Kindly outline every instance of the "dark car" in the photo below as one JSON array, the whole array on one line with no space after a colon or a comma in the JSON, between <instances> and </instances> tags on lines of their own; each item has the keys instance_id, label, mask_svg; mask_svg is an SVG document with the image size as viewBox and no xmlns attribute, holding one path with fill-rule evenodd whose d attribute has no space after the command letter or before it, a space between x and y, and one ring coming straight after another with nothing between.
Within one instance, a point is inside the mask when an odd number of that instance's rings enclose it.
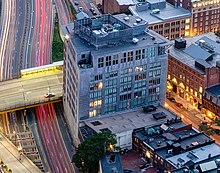
<instances>
[{"instance_id":1,"label":"dark car","mask_svg":"<svg viewBox=\"0 0 220 173\"><path fill-rule=\"evenodd\" d=\"M175 98L171 97L168 97L168 100L172 101L170 102L175 102Z\"/></svg>"},{"instance_id":2,"label":"dark car","mask_svg":"<svg viewBox=\"0 0 220 173\"><path fill-rule=\"evenodd\" d=\"M75 5L79 5L79 2L77 1L74 2Z\"/></svg>"},{"instance_id":3,"label":"dark car","mask_svg":"<svg viewBox=\"0 0 220 173\"><path fill-rule=\"evenodd\" d=\"M143 169L149 167L151 165L149 163L146 163L142 164L138 167L141 169Z\"/></svg>"},{"instance_id":4,"label":"dark car","mask_svg":"<svg viewBox=\"0 0 220 173\"><path fill-rule=\"evenodd\" d=\"M181 107L179 108L184 108L182 103L176 102L176 104L175 102L176 106Z\"/></svg>"},{"instance_id":5,"label":"dark car","mask_svg":"<svg viewBox=\"0 0 220 173\"><path fill-rule=\"evenodd\" d=\"M148 113L149 112L156 111L157 108L153 105L148 105L150 106L144 106L142 107L144 112Z\"/></svg>"}]
</instances>

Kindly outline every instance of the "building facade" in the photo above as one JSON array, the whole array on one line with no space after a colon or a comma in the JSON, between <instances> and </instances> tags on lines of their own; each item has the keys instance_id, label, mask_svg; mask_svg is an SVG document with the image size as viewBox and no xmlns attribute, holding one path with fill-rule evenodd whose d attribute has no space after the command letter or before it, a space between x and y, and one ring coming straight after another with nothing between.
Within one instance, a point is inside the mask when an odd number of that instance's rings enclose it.
<instances>
[{"instance_id":1,"label":"building facade","mask_svg":"<svg viewBox=\"0 0 220 173\"><path fill-rule=\"evenodd\" d=\"M201 34L208 32L214 32L219 31L220 27L220 1L218 0L214 1L210 0L204 1L200 0L196 1L192 0L183 0L185 1L179 0L168 0L166 1L178 7L182 7L188 10L192 13L191 20L190 34L191 36Z\"/></svg>"},{"instance_id":2,"label":"building facade","mask_svg":"<svg viewBox=\"0 0 220 173\"><path fill-rule=\"evenodd\" d=\"M104 15L100 17L79 20L74 23L74 33L70 40L65 42L65 84L64 88L65 104L67 105L70 115L77 116L82 119L125 110L152 104L156 105L163 104L165 100L167 60L166 47L170 44L168 40L151 31L146 31L146 22L142 20L138 20L133 16L128 20L126 15L121 14L116 16L108 15Z\"/></svg>"},{"instance_id":3,"label":"building facade","mask_svg":"<svg viewBox=\"0 0 220 173\"><path fill-rule=\"evenodd\" d=\"M148 162L152 163L154 167L162 171L167 172L173 172L180 169L184 172L184 170L194 170L198 168L202 164L210 161L214 161L220 157L219 153L220 149L219 145L215 144L215 141L206 135L197 131L190 125L186 125L178 118L166 121L166 123L154 126L140 128L133 131L132 138L133 149L142 155Z\"/></svg>"},{"instance_id":4,"label":"building facade","mask_svg":"<svg viewBox=\"0 0 220 173\"><path fill-rule=\"evenodd\" d=\"M103 0L102 3L103 8L103 12L106 14L112 14L123 13L128 12L128 8L129 6L134 4L132 0L125 0L127 1L121 0Z\"/></svg>"},{"instance_id":5,"label":"building facade","mask_svg":"<svg viewBox=\"0 0 220 173\"><path fill-rule=\"evenodd\" d=\"M216 36L212 33L202 35L198 36L186 39L187 40L181 39L175 39L175 45L169 49L168 58L168 77L167 75L168 81L167 88L168 92L173 92L186 100L197 108L202 110L202 98L205 88L218 84L220 81L220 72L219 67L217 62L220 60L219 52L220 48L218 43L216 41Z\"/></svg>"},{"instance_id":6,"label":"building facade","mask_svg":"<svg viewBox=\"0 0 220 173\"><path fill-rule=\"evenodd\" d=\"M215 116L220 116L220 86L219 84L214 86L213 86L205 89L204 95L203 98L203 107L206 111L206 114L209 118L214 120L217 117Z\"/></svg>"},{"instance_id":7,"label":"building facade","mask_svg":"<svg viewBox=\"0 0 220 173\"><path fill-rule=\"evenodd\" d=\"M191 13L187 10L181 7L176 7L170 4L165 1L157 0L156 1L146 0L141 2L137 0L134 0L135 4L135 6L130 6L129 9L133 15L135 15L148 22L148 28L155 31L161 35L169 39L173 39L181 37L185 37L189 36L190 32L190 21Z\"/></svg>"}]
</instances>

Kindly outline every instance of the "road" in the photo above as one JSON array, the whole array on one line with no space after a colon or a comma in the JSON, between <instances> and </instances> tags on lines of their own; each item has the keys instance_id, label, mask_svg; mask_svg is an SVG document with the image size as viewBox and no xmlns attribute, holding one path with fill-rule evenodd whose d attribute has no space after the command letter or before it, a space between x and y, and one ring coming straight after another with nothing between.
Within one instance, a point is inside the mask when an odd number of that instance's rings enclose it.
<instances>
[{"instance_id":1,"label":"road","mask_svg":"<svg viewBox=\"0 0 220 173\"><path fill-rule=\"evenodd\" d=\"M75 172L73 168L72 164L61 135L57 120L56 115L53 104L49 103L50 104L43 105L36 107L36 113L39 125L40 132L43 139L45 148L51 167L52 172L57 173L61 172L64 173L73 173Z\"/></svg>"},{"instance_id":2,"label":"road","mask_svg":"<svg viewBox=\"0 0 220 173\"><path fill-rule=\"evenodd\" d=\"M192 124L194 128L199 129L199 125L203 120L204 122L204 118L202 114L197 110L188 110L184 108L183 109L178 107L172 102L167 99L165 104L167 108L182 118L182 121L186 123L187 124ZM220 136L218 135L213 135L209 137L213 138L216 142L216 143L220 145Z\"/></svg>"},{"instance_id":3,"label":"road","mask_svg":"<svg viewBox=\"0 0 220 173\"><path fill-rule=\"evenodd\" d=\"M1 27L2 25L0 36L0 81L19 77L21 68L22 69L49 64L51 61L51 48L53 25L52 4L52 0L43 1L41 0L12 0L8 1L2 1L2 8Z\"/></svg>"},{"instance_id":4,"label":"road","mask_svg":"<svg viewBox=\"0 0 220 173\"><path fill-rule=\"evenodd\" d=\"M1 111L11 107L15 107L27 105L36 102L34 103L40 102L44 102L49 100L48 98L44 98L44 95L49 92L54 93L55 97L51 98L51 100L54 99L61 97L63 93L62 94L63 86L63 74L61 70L60 71L52 72L47 74L43 74L39 75L34 78L23 78L6 81L0 83L0 109ZM49 89L50 91L47 90Z\"/></svg>"}]
</instances>

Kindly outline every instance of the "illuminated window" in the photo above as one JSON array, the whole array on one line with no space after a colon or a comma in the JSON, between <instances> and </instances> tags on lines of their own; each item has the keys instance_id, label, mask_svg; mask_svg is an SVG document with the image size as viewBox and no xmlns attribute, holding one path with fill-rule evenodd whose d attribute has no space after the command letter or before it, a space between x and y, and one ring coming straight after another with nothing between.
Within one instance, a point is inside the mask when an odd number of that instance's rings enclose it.
<instances>
[{"instance_id":1,"label":"illuminated window","mask_svg":"<svg viewBox=\"0 0 220 173\"><path fill-rule=\"evenodd\" d=\"M186 91L189 91L189 87L187 85L186 87Z\"/></svg>"},{"instance_id":2,"label":"illuminated window","mask_svg":"<svg viewBox=\"0 0 220 173\"><path fill-rule=\"evenodd\" d=\"M190 92L193 93L193 89L191 87Z\"/></svg>"},{"instance_id":3,"label":"illuminated window","mask_svg":"<svg viewBox=\"0 0 220 173\"><path fill-rule=\"evenodd\" d=\"M185 31L185 36L189 36L189 31Z\"/></svg>"},{"instance_id":4,"label":"illuminated window","mask_svg":"<svg viewBox=\"0 0 220 173\"><path fill-rule=\"evenodd\" d=\"M197 92L195 90L195 97L197 97Z\"/></svg>"},{"instance_id":5,"label":"illuminated window","mask_svg":"<svg viewBox=\"0 0 220 173\"><path fill-rule=\"evenodd\" d=\"M189 30L189 25L186 25L185 28L187 30Z\"/></svg>"},{"instance_id":6,"label":"illuminated window","mask_svg":"<svg viewBox=\"0 0 220 173\"><path fill-rule=\"evenodd\" d=\"M203 91L203 89L200 85L199 90L199 92L202 93Z\"/></svg>"},{"instance_id":7,"label":"illuminated window","mask_svg":"<svg viewBox=\"0 0 220 173\"><path fill-rule=\"evenodd\" d=\"M99 82L98 87L100 90L103 86L103 83L101 82Z\"/></svg>"},{"instance_id":8,"label":"illuminated window","mask_svg":"<svg viewBox=\"0 0 220 173\"><path fill-rule=\"evenodd\" d=\"M94 103L93 102L89 102L91 103L89 104L91 108L94 107Z\"/></svg>"},{"instance_id":9,"label":"illuminated window","mask_svg":"<svg viewBox=\"0 0 220 173\"><path fill-rule=\"evenodd\" d=\"M171 77L172 76L168 75L168 79L171 79Z\"/></svg>"},{"instance_id":10,"label":"illuminated window","mask_svg":"<svg viewBox=\"0 0 220 173\"><path fill-rule=\"evenodd\" d=\"M184 23L190 23L190 19L189 18L185 20L187 21Z\"/></svg>"}]
</instances>

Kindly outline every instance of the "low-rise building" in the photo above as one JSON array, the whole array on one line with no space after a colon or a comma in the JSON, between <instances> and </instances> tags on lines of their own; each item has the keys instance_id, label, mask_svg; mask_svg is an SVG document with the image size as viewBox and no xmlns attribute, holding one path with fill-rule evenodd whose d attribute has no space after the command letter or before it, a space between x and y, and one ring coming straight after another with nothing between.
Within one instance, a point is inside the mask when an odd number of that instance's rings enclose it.
<instances>
[{"instance_id":1,"label":"low-rise building","mask_svg":"<svg viewBox=\"0 0 220 173\"><path fill-rule=\"evenodd\" d=\"M103 4L102 2L103 8L103 12L107 14L125 13L128 12L128 8L129 6L134 4L132 0L103 0Z\"/></svg>"},{"instance_id":2,"label":"low-rise building","mask_svg":"<svg viewBox=\"0 0 220 173\"><path fill-rule=\"evenodd\" d=\"M190 38L182 39L176 39L174 45L169 49L168 58L168 82L167 87L168 91L172 91L196 107L196 108L201 109L202 107L202 96L204 92L205 88L215 85L220 83L220 64L219 66L220 58L220 46L219 42L214 33L206 33L206 34L195 36Z\"/></svg>"},{"instance_id":3,"label":"low-rise building","mask_svg":"<svg viewBox=\"0 0 220 173\"><path fill-rule=\"evenodd\" d=\"M174 39L180 37L184 37L189 36L190 30L190 21L191 13L187 10L181 7L176 7L162 0L148 0L140 2L141 1L135 0L134 0L135 4L134 6L130 6L129 9L133 15L134 15L148 22L148 28L160 34L169 39Z\"/></svg>"},{"instance_id":4,"label":"low-rise building","mask_svg":"<svg viewBox=\"0 0 220 173\"><path fill-rule=\"evenodd\" d=\"M205 89L204 95L203 98L203 107L206 111L206 115L210 118L212 119L216 117L216 116L220 116L220 84L213 86Z\"/></svg>"},{"instance_id":5,"label":"low-rise building","mask_svg":"<svg viewBox=\"0 0 220 173\"><path fill-rule=\"evenodd\" d=\"M171 119L176 117L176 115L164 108L160 106L158 106L156 111L147 113L145 112L140 108L119 113L112 113L111 116L98 117L94 118L91 120L85 120L81 122L80 127L81 132L86 135L91 134L93 134L93 132L110 131L117 136L117 145L118 146L123 149L128 148L126 149L131 149L132 147L132 133L134 129L136 129L147 126L150 126L163 123L167 121L167 119ZM161 115L165 115L164 117L158 118Z\"/></svg>"},{"instance_id":6,"label":"low-rise building","mask_svg":"<svg viewBox=\"0 0 220 173\"><path fill-rule=\"evenodd\" d=\"M201 133L192 127L192 125L186 125L178 118L170 120L165 123L154 126L148 127L144 127L133 131L133 149L140 153L146 160L152 163L154 167L164 171L170 171L177 170L181 168L195 169L202 163L211 161L220 158L220 146L214 143L216 142L203 133Z\"/></svg>"}]
</instances>

